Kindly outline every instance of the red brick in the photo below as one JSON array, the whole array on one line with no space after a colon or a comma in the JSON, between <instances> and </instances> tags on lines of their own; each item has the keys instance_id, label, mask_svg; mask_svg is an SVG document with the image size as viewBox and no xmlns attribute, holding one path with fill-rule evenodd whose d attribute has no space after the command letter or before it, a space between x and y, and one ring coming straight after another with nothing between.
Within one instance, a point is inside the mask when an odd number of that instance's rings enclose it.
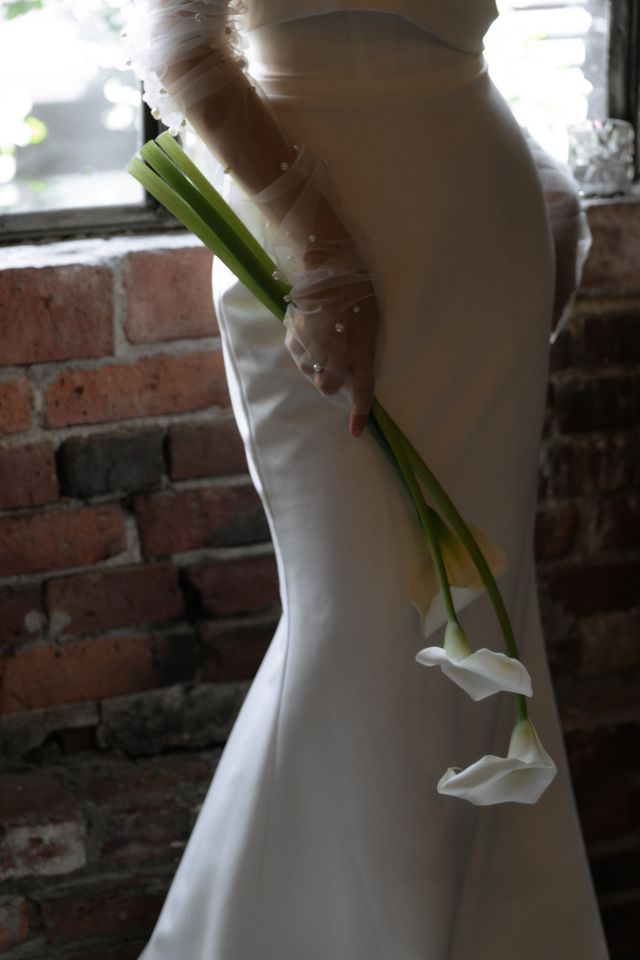
<instances>
[{"instance_id":1,"label":"red brick","mask_svg":"<svg viewBox=\"0 0 640 960\"><path fill-rule=\"evenodd\" d=\"M637 607L640 594L640 563L585 564L573 565L550 571L547 577L549 596L567 611L579 616Z\"/></svg>"},{"instance_id":2,"label":"red brick","mask_svg":"<svg viewBox=\"0 0 640 960\"><path fill-rule=\"evenodd\" d=\"M30 384L24 376L0 382L0 433L14 433L28 430L31 424L32 408L32 393Z\"/></svg>"},{"instance_id":3,"label":"red brick","mask_svg":"<svg viewBox=\"0 0 640 960\"><path fill-rule=\"evenodd\" d=\"M139 799L138 803L112 813L108 818L101 858L105 863L120 864L150 862L166 859L168 851L179 849L186 842L191 824L191 819L188 807L180 805L165 796L159 801L152 803Z\"/></svg>"},{"instance_id":4,"label":"red brick","mask_svg":"<svg viewBox=\"0 0 640 960\"><path fill-rule=\"evenodd\" d=\"M153 428L144 430L130 429L111 434L104 434L71 438L62 443L58 455L58 461L64 493L82 499L88 499L110 493L139 492L159 484L164 472L163 441L165 432L161 429Z\"/></svg>"},{"instance_id":5,"label":"red brick","mask_svg":"<svg viewBox=\"0 0 640 960\"><path fill-rule=\"evenodd\" d=\"M87 799L103 808L113 808L118 809L129 806L133 798L141 796L146 797L166 797L176 791L178 780L174 772L163 763L156 760L150 760L134 762L119 758L111 759L97 758L87 773L85 795Z\"/></svg>"},{"instance_id":6,"label":"red brick","mask_svg":"<svg viewBox=\"0 0 640 960\"><path fill-rule=\"evenodd\" d=\"M580 291L589 296L610 296L636 295L640 293L640 272L637 267L640 260L640 204L621 201L613 201L609 203L591 205L587 213L594 240L585 268Z\"/></svg>"},{"instance_id":7,"label":"red brick","mask_svg":"<svg viewBox=\"0 0 640 960\"><path fill-rule=\"evenodd\" d=\"M246 624L230 626L209 621L201 623L201 630L203 667L202 680L216 683L252 679L255 675L274 635L275 623Z\"/></svg>"},{"instance_id":8,"label":"red brick","mask_svg":"<svg viewBox=\"0 0 640 960\"><path fill-rule=\"evenodd\" d=\"M636 960L640 954L640 932L637 918L640 914L640 897L635 889L628 892L626 896L615 898L610 902L602 903L602 918L611 957L621 960Z\"/></svg>"},{"instance_id":9,"label":"red brick","mask_svg":"<svg viewBox=\"0 0 640 960\"><path fill-rule=\"evenodd\" d=\"M128 877L126 883L113 881L94 884L85 883L75 891L45 899L41 903L42 918L47 941L54 943L67 939L74 940L81 937L93 937L106 934L150 931L156 920L165 896L165 890L157 890L157 885L147 885ZM89 955L94 956L94 948L90 948Z\"/></svg>"},{"instance_id":10,"label":"red brick","mask_svg":"<svg viewBox=\"0 0 640 960\"><path fill-rule=\"evenodd\" d=\"M48 817L51 822L61 822L77 815L78 811L76 801L64 787L48 773L40 771L23 771L19 773L3 773L0 797L0 822L13 825L36 824L45 821Z\"/></svg>"},{"instance_id":11,"label":"red brick","mask_svg":"<svg viewBox=\"0 0 640 960\"><path fill-rule=\"evenodd\" d=\"M600 843L606 840L618 840L635 831L637 827L632 789L633 765L632 759L636 754L640 727L636 724L624 724L611 728L567 731L566 740L571 770L583 828L587 841Z\"/></svg>"},{"instance_id":12,"label":"red brick","mask_svg":"<svg viewBox=\"0 0 640 960\"><path fill-rule=\"evenodd\" d=\"M32 585L24 586L8 586L0 588L0 643L10 644L30 639L38 632L42 619L42 606L39 588Z\"/></svg>"},{"instance_id":13,"label":"red brick","mask_svg":"<svg viewBox=\"0 0 640 960\"><path fill-rule=\"evenodd\" d=\"M58 499L59 490L55 464L54 449L51 444L43 443L0 448L0 507L8 508L23 507L51 502Z\"/></svg>"},{"instance_id":14,"label":"red brick","mask_svg":"<svg viewBox=\"0 0 640 960\"><path fill-rule=\"evenodd\" d=\"M0 900L0 953L3 953L27 939L29 932L28 903L23 897L10 897Z\"/></svg>"},{"instance_id":15,"label":"red brick","mask_svg":"<svg viewBox=\"0 0 640 960\"><path fill-rule=\"evenodd\" d=\"M593 871L594 882L599 893L636 889L640 889L640 845L636 837L625 849L601 850L590 858ZM636 916L640 915L640 904L638 904L639 912Z\"/></svg>"},{"instance_id":16,"label":"red brick","mask_svg":"<svg viewBox=\"0 0 640 960\"><path fill-rule=\"evenodd\" d=\"M640 364L640 311L636 309L619 309L614 311L604 311L600 313L589 313L583 318L584 357L585 363L601 368L606 365L630 366Z\"/></svg>"},{"instance_id":17,"label":"red brick","mask_svg":"<svg viewBox=\"0 0 640 960\"><path fill-rule=\"evenodd\" d=\"M207 337L217 334L217 326L212 302L211 283L211 253L203 247L132 253L127 259L124 272L124 288L127 295L125 329L128 339L134 343L163 341L175 339Z\"/></svg>"},{"instance_id":18,"label":"red brick","mask_svg":"<svg viewBox=\"0 0 640 960\"><path fill-rule=\"evenodd\" d=\"M121 937L117 937L114 942L111 938L106 942L92 943L90 953L90 960L139 960L148 939L149 929L145 936L132 939L129 934L124 942ZM75 950L72 944L69 949L65 948L64 960L88 960L86 942L81 941L80 946Z\"/></svg>"},{"instance_id":19,"label":"red brick","mask_svg":"<svg viewBox=\"0 0 640 960\"><path fill-rule=\"evenodd\" d=\"M631 430L636 428L640 419L640 374L635 373L626 375L611 374L595 376L590 379L579 378L567 380L554 386L554 402L555 412L561 431L566 434L596 431Z\"/></svg>"},{"instance_id":20,"label":"red brick","mask_svg":"<svg viewBox=\"0 0 640 960\"><path fill-rule=\"evenodd\" d=\"M3 829L0 839L0 880L28 876L51 876L69 873L84 866L86 862L85 838L86 828L82 812L73 797L49 776L38 773L3 774L2 793L0 800L0 819Z\"/></svg>"},{"instance_id":21,"label":"red brick","mask_svg":"<svg viewBox=\"0 0 640 960\"><path fill-rule=\"evenodd\" d=\"M244 446L234 421L218 421L202 424L181 424L172 426L169 431L170 470L172 480L181 480L202 477L246 473L247 467Z\"/></svg>"},{"instance_id":22,"label":"red brick","mask_svg":"<svg viewBox=\"0 0 640 960\"><path fill-rule=\"evenodd\" d=\"M0 518L0 577L79 566L89 565L118 554L126 548L126 539L123 515L119 507L114 505L103 505L70 509L30 513Z\"/></svg>"},{"instance_id":23,"label":"red brick","mask_svg":"<svg viewBox=\"0 0 640 960\"><path fill-rule=\"evenodd\" d=\"M50 580L46 586L47 606L50 612L61 612L70 618L64 633L79 634L165 621L181 615L183 607L182 597L178 585L178 574L176 569L170 566L156 565L106 569Z\"/></svg>"},{"instance_id":24,"label":"red brick","mask_svg":"<svg viewBox=\"0 0 640 960\"><path fill-rule=\"evenodd\" d=\"M265 541L270 537L263 509L258 496L252 487L247 485L166 492L135 497L134 505L144 557L166 556L199 548L237 545Z\"/></svg>"},{"instance_id":25,"label":"red brick","mask_svg":"<svg viewBox=\"0 0 640 960\"><path fill-rule=\"evenodd\" d=\"M615 497L606 501L599 507L596 528L596 549L617 549L636 548L640 547L640 503L637 496Z\"/></svg>"},{"instance_id":26,"label":"red brick","mask_svg":"<svg viewBox=\"0 0 640 960\"><path fill-rule=\"evenodd\" d=\"M274 556L256 556L198 566L185 572L188 580L197 593L204 613L215 616L254 612L273 606L279 599L277 568Z\"/></svg>"},{"instance_id":27,"label":"red brick","mask_svg":"<svg viewBox=\"0 0 640 960\"><path fill-rule=\"evenodd\" d=\"M640 608L627 611L599 614L584 618L580 622L580 637L576 646L580 651L579 668L576 672L581 676L597 678L635 676L640 670ZM631 697L632 702L636 702L637 698Z\"/></svg>"},{"instance_id":28,"label":"red brick","mask_svg":"<svg viewBox=\"0 0 640 960\"><path fill-rule=\"evenodd\" d=\"M0 271L0 364L24 364L62 360L100 357L111 353L113 348L112 321L112 279L110 269L104 266L67 265L55 267L10 269Z\"/></svg>"},{"instance_id":29,"label":"red brick","mask_svg":"<svg viewBox=\"0 0 640 960\"><path fill-rule=\"evenodd\" d=\"M204 409L214 405L228 405L229 400L221 353L217 350L173 356L166 354L142 358L132 364L108 364L89 369L63 371L55 378L46 391L46 423L50 428L82 423L96 423Z\"/></svg>"},{"instance_id":30,"label":"red brick","mask_svg":"<svg viewBox=\"0 0 640 960\"><path fill-rule=\"evenodd\" d=\"M165 682L164 669L165 644L162 638L142 634L101 636L88 640L77 640L60 643L41 643L28 647L18 648L5 658L3 684L0 694L0 713L10 713L96 698L110 697L132 693L158 686Z\"/></svg>"},{"instance_id":31,"label":"red brick","mask_svg":"<svg viewBox=\"0 0 640 960\"><path fill-rule=\"evenodd\" d=\"M636 722L640 724L640 702L635 695L634 684L624 678L615 676L581 677L569 676L561 679L555 678L555 689L564 731L576 729L597 729L606 725L612 727L620 724Z\"/></svg>"},{"instance_id":32,"label":"red brick","mask_svg":"<svg viewBox=\"0 0 640 960\"><path fill-rule=\"evenodd\" d=\"M543 470L548 482L547 494L551 496L564 497L610 493L633 489L636 483L632 467L635 462L640 463L640 434L624 434L620 436L568 437L555 439L546 449Z\"/></svg>"},{"instance_id":33,"label":"red brick","mask_svg":"<svg viewBox=\"0 0 640 960\"><path fill-rule=\"evenodd\" d=\"M538 511L536 520L535 541L536 557L538 561L557 559L566 556L571 553L574 545L579 522L579 515L573 503L541 507Z\"/></svg>"}]
</instances>

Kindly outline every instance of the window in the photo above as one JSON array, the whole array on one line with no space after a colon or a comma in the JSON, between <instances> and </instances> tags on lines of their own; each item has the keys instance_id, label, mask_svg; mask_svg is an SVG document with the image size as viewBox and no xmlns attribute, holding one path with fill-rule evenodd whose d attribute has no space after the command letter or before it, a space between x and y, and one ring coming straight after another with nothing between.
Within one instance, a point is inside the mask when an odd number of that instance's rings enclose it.
<instances>
[{"instance_id":1,"label":"window","mask_svg":"<svg viewBox=\"0 0 640 960\"><path fill-rule=\"evenodd\" d=\"M127 161L141 143L157 134L158 126L142 103L136 80L124 62L125 52L120 38L128 0L4 0L0 5L0 242L85 232L101 234L129 229L176 228L176 222L143 193L125 171ZM549 152L564 160L567 154L566 125L590 116L610 115L629 120L638 128L640 77L640 3L636 0L498 0L501 15L487 35L486 52L492 75L520 121Z\"/></svg>"},{"instance_id":2,"label":"window","mask_svg":"<svg viewBox=\"0 0 640 960\"><path fill-rule=\"evenodd\" d=\"M608 46L610 6L607 0L497 0L501 15L487 35L486 54L493 79L509 103L520 123L528 128L542 146L559 159L566 160L568 148L566 126L589 117L608 116Z\"/></svg>"},{"instance_id":3,"label":"window","mask_svg":"<svg viewBox=\"0 0 640 960\"><path fill-rule=\"evenodd\" d=\"M143 140L156 134L157 126L143 110L139 87L134 74L127 69L121 36L126 0L4 0L0 10L0 233L15 232L32 236L54 225L59 232L88 225L102 229L168 220L147 200L141 187L125 171L126 164Z\"/></svg>"}]
</instances>

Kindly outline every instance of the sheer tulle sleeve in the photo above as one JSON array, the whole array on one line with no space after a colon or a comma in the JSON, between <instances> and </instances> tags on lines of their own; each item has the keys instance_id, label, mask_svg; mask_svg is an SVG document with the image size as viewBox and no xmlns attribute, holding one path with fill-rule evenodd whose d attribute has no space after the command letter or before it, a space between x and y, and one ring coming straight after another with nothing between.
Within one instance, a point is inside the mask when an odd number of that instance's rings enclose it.
<instances>
[{"instance_id":1,"label":"sheer tulle sleeve","mask_svg":"<svg viewBox=\"0 0 640 960\"><path fill-rule=\"evenodd\" d=\"M247 71L238 19L245 10L241 0L136 0L125 33L130 60L144 87L144 97L156 116L174 130L187 121L264 216L269 246L285 279L292 284L290 307L286 316L287 335L285 341L300 370L324 393L333 394L344 387L352 396L359 415L367 413L373 394L373 373L379 321L372 271L360 231L350 221L331 182L330 170L303 145L294 145L277 123L267 97Z\"/></svg>"},{"instance_id":2,"label":"sheer tulle sleeve","mask_svg":"<svg viewBox=\"0 0 640 960\"><path fill-rule=\"evenodd\" d=\"M247 65L242 53L242 39L237 27L237 19L244 11L244 4L238 0L135 0L124 34L132 65L139 79L143 82L144 96L154 115L169 127L175 129L184 122L190 108L234 81Z\"/></svg>"},{"instance_id":3,"label":"sheer tulle sleeve","mask_svg":"<svg viewBox=\"0 0 640 960\"><path fill-rule=\"evenodd\" d=\"M542 187L554 241L556 268L556 291L555 295L552 340L556 338L560 330L570 316L585 262L591 246L592 238L586 214L582 208L578 194L578 186L567 167L550 157L527 131L522 129L534 160Z\"/></svg>"}]
</instances>

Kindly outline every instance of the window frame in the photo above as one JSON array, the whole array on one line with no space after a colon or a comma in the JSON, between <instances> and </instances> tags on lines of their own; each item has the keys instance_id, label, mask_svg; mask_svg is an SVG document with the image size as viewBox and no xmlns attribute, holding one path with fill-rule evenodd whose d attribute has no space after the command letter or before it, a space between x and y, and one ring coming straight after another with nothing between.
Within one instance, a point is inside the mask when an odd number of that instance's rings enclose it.
<instances>
[{"instance_id":1,"label":"window frame","mask_svg":"<svg viewBox=\"0 0 640 960\"><path fill-rule=\"evenodd\" d=\"M184 230L180 222L152 197L145 192L145 199L143 203L37 211L26 213L12 213L0 214L0 246L34 242L53 242L61 240L139 233L163 232ZM142 142L155 138L165 128L159 121L153 118L147 105L143 102Z\"/></svg>"},{"instance_id":2,"label":"window frame","mask_svg":"<svg viewBox=\"0 0 640 960\"><path fill-rule=\"evenodd\" d=\"M610 0L610 20L608 74L609 96L609 113L611 117L629 122L633 125L636 135L635 166L636 179L640 174L640 6L636 0Z\"/></svg>"},{"instance_id":3,"label":"window frame","mask_svg":"<svg viewBox=\"0 0 640 960\"><path fill-rule=\"evenodd\" d=\"M147 194L143 205L120 205L0 215L0 246L30 242L52 242L57 240L139 233L179 232L185 230L178 220ZM640 174L640 5L637 0L610 0L610 26L608 62L609 116L631 122L636 132L635 170L637 178ZM147 105L143 103L143 142L156 137L164 127L152 117Z\"/></svg>"}]
</instances>

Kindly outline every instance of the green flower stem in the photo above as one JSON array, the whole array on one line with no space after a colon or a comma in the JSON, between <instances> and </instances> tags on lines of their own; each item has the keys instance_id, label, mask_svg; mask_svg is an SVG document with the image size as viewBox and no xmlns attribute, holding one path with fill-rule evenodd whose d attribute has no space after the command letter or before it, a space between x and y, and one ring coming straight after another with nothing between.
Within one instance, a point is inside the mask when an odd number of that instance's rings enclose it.
<instances>
[{"instance_id":1,"label":"green flower stem","mask_svg":"<svg viewBox=\"0 0 640 960\"><path fill-rule=\"evenodd\" d=\"M226 217L208 201L168 156L153 140L143 146L140 152L142 159L148 163L170 187L172 187L215 232L223 245L243 266L247 274L251 275L260 280L266 292L275 296L278 303L286 291L286 286L277 282L264 264L264 258L258 258L237 233Z\"/></svg>"},{"instance_id":2,"label":"green flower stem","mask_svg":"<svg viewBox=\"0 0 640 960\"><path fill-rule=\"evenodd\" d=\"M193 162L188 155L178 144L174 136L167 131L155 139L155 142L199 192L202 196L226 223L228 227L261 264L270 277L276 267L264 248L256 239L240 218Z\"/></svg>"},{"instance_id":3,"label":"green flower stem","mask_svg":"<svg viewBox=\"0 0 640 960\"><path fill-rule=\"evenodd\" d=\"M476 567L496 613L508 654L516 659L520 659L517 643L509 616L503 599L492 572L470 530L444 489L405 435L395 423L391 421L400 438L410 465L415 474L422 482L444 516L465 547ZM521 695L517 695L517 709L518 719L527 719L526 699ZM372 413L377 418L389 416L376 399L373 400Z\"/></svg>"},{"instance_id":4,"label":"green flower stem","mask_svg":"<svg viewBox=\"0 0 640 960\"><path fill-rule=\"evenodd\" d=\"M440 546L431 514L431 511L425 500L404 446L402 433L381 405L374 399L376 408L374 418L393 454L411 495L420 520L434 565L449 620L458 622Z\"/></svg>"},{"instance_id":5,"label":"green flower stem","mask_svg":"<svg viewBox=\"0 0 640 960\"><path fill-rule=\"evenodd\" d=\"M271 280L271 285L267 286L263 277L256 278L234 251L228 248L217 232L193 208L180 192L169 185L143 161L134 156L127 168L128 172L141 183L145 190L167 209L203 242L205 246L221 259L226 265L256 297L259 301L279 319L283 318L286 305L280 292L274 288L275 281Z\"/></svg>"}]
</instances>

